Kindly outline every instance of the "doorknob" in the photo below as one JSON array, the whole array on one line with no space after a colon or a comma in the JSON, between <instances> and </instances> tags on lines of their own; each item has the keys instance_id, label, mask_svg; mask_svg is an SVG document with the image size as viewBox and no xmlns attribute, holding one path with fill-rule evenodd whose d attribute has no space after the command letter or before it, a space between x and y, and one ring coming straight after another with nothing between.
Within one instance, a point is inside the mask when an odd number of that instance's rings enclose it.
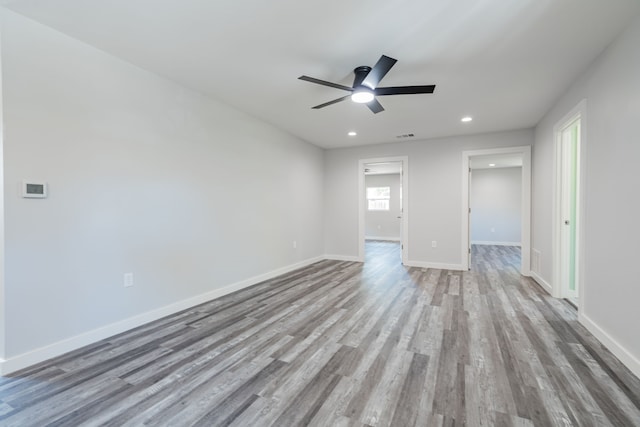
<instances>
[{"instance_id":1,"label":"doorknob","mask_svg":"<svg viewBox=\"0 0 640 427\"><path fill-rule=\"evenodd\" d=\"M564 223L565 225L569 225L570 223L570 221L569 220L565 220Z\"/></svg>"},{"instance_id":2,"label":"doorknob","mask_svg":"<svg viewBox=\"0 0 640 427\"><path fill-rule=\"evenodd\" d=\"M401 216L397 216L398 219L401 219L403 217Z\"/></svg>"}]
</instances>

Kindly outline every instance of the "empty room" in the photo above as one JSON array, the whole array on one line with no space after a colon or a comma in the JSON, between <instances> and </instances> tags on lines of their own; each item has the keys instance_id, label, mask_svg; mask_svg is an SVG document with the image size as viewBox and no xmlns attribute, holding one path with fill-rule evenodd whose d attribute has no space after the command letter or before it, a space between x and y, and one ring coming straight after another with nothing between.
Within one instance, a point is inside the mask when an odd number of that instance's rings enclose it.
<instances>
[{"instance_id":1,"label":"empty room","mask_svg":"<svg viewBox=\"0 0 640 427\"><path fill-rule=\"evenodd\" d=\"M638 251L640 80L640 4L637 0L434 0L325 2L197 0L0 0L0 426L640 426L640 285L633 269Z\"/></svg>"}]
</instances>

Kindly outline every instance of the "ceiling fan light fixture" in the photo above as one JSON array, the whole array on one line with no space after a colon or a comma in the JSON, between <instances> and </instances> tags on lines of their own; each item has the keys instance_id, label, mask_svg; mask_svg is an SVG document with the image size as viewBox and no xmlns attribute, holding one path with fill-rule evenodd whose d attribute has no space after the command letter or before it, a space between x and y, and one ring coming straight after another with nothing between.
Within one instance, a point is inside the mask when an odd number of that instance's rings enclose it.
<instances>
[{"instance_id":1,"label":"ceiling fan light fixture","mask_svg":"<svg viewBox=\"0 0 640 427\"><path fill-rule=\"evenodd\" d=\"M351 98L352 101L358 103L366 103L370 102L374 99L374 95L372 90L368 88L364 87L360 87L353 91Z\"/></svg>"},{"instance_id":2,"label":"ceiling fan light fixture","mask_svg":"<svg viewBox=\"0 0 640 427\"><path fill-rule=\"evenodd\" d=\"M430 85L397 86L389 87L379 87L380 82L394 65L398 61L383 54L373 67L365 66L359 66L354 69L354 79L351 87L303 75L297 79L312 83L339 89L350 93L346 95L312 107L312 109L320 109L346 100L350 98L353 102L365 104L372 113L376 114L385 110L378 100L377 96L421 94L430 94L434 92L436 85Z\"/></svg>"}]
</instances>

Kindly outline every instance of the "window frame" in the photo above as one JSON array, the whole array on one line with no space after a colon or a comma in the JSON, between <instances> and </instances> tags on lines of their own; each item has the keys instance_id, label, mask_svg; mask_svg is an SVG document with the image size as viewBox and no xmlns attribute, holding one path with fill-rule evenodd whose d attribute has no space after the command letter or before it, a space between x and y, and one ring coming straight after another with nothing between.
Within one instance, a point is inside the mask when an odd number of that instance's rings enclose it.
<instances>
[{"instance_id":1,"label":"window frame","mask_svg":"<svg viewBox=\"0 0 640 427\"><path fill-rule=\"evenodd\" d=\"M374 187L366 187L367 211L376 212L385 212L390 211L391 187L389 186L378 186ZM371 190L378 190L376 191L369 191Z\"/></svg>"}]
</instances>

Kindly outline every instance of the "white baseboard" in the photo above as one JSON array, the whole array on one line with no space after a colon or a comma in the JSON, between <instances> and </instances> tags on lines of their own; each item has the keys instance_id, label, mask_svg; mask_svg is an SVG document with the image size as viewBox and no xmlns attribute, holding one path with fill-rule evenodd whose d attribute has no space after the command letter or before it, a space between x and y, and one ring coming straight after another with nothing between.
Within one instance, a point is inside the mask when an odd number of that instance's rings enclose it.
<instances>
[{"instance_id":1,"label":"white baseboard","mask_svg":"<svg viewBox=\"0 0 640 427\"><path fill-rule=\"evenodd\" d=\"M418 261L405 261L404 265L411 267L427 268L449 270L463 271L465 270L461 264L455 264L437 263Z\"/></svg>"},{"instance_id":2,"label":"white baseboard","mask_svg":"<svg viewBox=\"0 0 640 427\"><path fill-rule=\"evenodd\" d=\"M512 242L492 241L471 241L471 244L476 245L486 245L505 246L521 246L521 242Z\"/></svg>"},{"instance_id":3,"label":"white baseboard","mask_svg":"<svg viewBox=\"0 0 640 427\"><path fill-rule=\"evenodd\" d=\"M634 356L594 322L589 318L579 311L578 316L579 322L584 325L586 329L590 332L628 368L637 376L640 377L640 360ZM552 286L535 272L531 270L531 277L552 296Z\"/></svg>"},{"instance_id":4,"label":"white baseboard","mask_svg":"<svg viewBox=\"0 0 640 427\"><path fill-rule=\"evenodd\" d=\"M242 289L287 273L325 259L326 258L322 256L312 258L259 275L183 300L92 330L22 354L8 359L0 359L0 375L5 375L72 351L164 317L223 296Z\"/></svg>"},{"instance_id":5,"label":"white baseboard","mask_svg":"<svg viewBox=\"0 0 640 427\"><path fill-rule=\"evenodd\" d=\"M530 277L531 277L550 295L552 295L552 288L550 284L546 281L537 273L533 271L530 272Z\"/></svg>"},{"instance_id":6,"label":"white baseboard","mask_svg":"<svg viewBox=\"0 0 640 427\"><path fill-rule=\"evenodd\" d=\"M359 262L363 262L363 260L356 256L335 255L324 255L323 259L330 260L340 261Z\"/></svg>"},{"instance_id":7,"label":"white baseboard","mask_svg":"<svg viewBox=\"0 0 640 427\"><path fill-rule=\"evenodd\" d=\"M624 347L621 345L612 337L594 322L582 313L579 313L578 318L579 322L582 324L609 350L630 370L638 377L640 377L640 360L632 354Z\"/></svg>"},{"instance_id":8,"label":"white baseboard","mask_svg":"<svg viewBox=\"0 0 640 427\"><path fill-rule=\"evenodd\" d=\"M385 241L400 242L400 238L398 237L385 237L369 236L365 236L365 240L374 240Z\"/></svg>"}]
</instances>

